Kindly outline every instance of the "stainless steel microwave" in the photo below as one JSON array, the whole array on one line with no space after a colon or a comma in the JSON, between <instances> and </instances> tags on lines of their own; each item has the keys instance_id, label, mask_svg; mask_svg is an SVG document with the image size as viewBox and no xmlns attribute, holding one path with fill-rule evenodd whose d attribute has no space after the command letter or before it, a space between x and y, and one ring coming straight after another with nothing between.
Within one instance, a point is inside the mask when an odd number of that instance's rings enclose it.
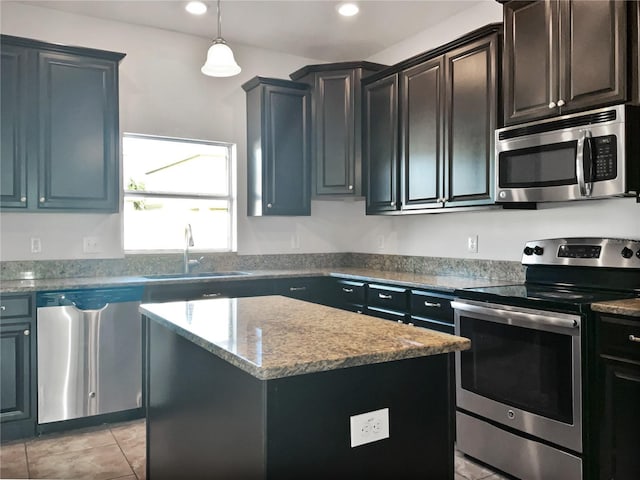
<instances>
[{"instance_id":1,"label":"stainless steel microwave","mask_svg":"<svg viewBox=\"0 0 640 480\"><path fill-rule=\"evenodd\" d=\"M564 201L627 195L640 192L640 106L618 105L610 107L558 117L551 119L512 126L496 130L495 183L496 203Z\"/></svg>"}]
</instances>

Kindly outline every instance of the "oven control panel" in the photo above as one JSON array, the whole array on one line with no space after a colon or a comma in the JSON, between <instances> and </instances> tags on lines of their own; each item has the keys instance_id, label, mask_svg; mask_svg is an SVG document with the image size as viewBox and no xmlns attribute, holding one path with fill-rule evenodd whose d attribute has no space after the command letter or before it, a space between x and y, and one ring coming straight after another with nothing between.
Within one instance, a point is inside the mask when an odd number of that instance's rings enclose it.
<instances>
[{"instance_id":1,"label":"oven control panel","mask_svg":"<svg viewBox=\"0 0 640 480\"><path fill-rule=\"evenodd\" d=\"M616 268L631 268L640 269L640 240L600 238L560 238L556 239L546 239L526 242L523 252L522 265L556 265L589 266Z\"/></svg>"}]
</instances>

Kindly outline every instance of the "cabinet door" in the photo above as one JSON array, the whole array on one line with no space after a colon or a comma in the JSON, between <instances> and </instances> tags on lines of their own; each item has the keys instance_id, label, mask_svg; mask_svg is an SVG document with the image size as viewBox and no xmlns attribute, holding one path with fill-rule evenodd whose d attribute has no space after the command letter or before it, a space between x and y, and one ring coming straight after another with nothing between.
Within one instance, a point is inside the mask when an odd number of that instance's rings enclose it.
<instances>
[{"instance_id":1,"label":"cabinet door","mask_svg":"<svg viewBox=\"0 0 640 480\"><path fill-rule=\"evenodd\" d=\"M513 1L504 5L505 36L504 41L504 73L503 77L504 93L504 120L506 124L519 123L555 115L559 112L555 107L558 97L558 68L557 64L558 48L558 3L554 0L543 1ZM552 101L553 107L549 108Z\"/></svg>"},{"instance_id":2,"label":"cabinet door","mask_svg":"<svg viewBox=\"0 0 640 480\"><path fill-rule=\"evenodd\" d=\"M353 68L348 70L318 73L316 78L315 93L316 97L315 102L315 182L317 195L344 194L354 195L356 191L355 112L355 100L354 91L356 79L356 72Z\"/></svg>"},{"instance_id":3,"label":"cabinet door","mask_svg":"<svg viewBox=\"0 0 640 480\"><path fill-rule=\"evenodd\" d=\"M402 210L441 207L444 164L443 160L444 78L444 60L441 56L404 71L400 73L401 121L401 174Z\"/></svg>"},{"instance_id":4,"label":"cabinet door","mask_svg":"<svg viewBox=\"0 0 640 480\"><path fill-rule=\"evenodd\" d=\"M640 400L640 364L604 360L604 413L601 420L600 455L600 466L599 479L604 480L634 480L640 478L640 410L637 405Z\"/></svg>"},{"instance_id":5,"label":"cabinet door","mask_svg":"<svg viewBox=\"0 0 640 480\"><path fill-rule=\"evenodd\" d=\"M38 53L38 90L37 115L39 132L38 143L38 208L116 211L119 203L119 143L117 77L117 63L110 61L61 53L43 51Z\"/></svg>"},{"instance_id":6,"label":"cabinet door","mask_svg":"<svg viewBox=\"0 0 640 480\"><path fill-rule=\"evenodd\" d=\"M0 365L1 374L0 379L1 384L0 395L0 422L28 419L31 415L30 366L30 323L13 323L0 326L0 340L1 344L0 353L1 360Z\"/></svg>"},{"instance_id":7,"label":"cabinet door","mask_svg":"<svg viewBox=\"0 0 640 480\"><path fill-rule=\"evenodd\" d=\"M364 100L363 156L366 170L366 214L395 211L399 209L398 200L398 138L397 107L398 75L393 75L364 86Z\"/></svg>"},{"instance_id":8,"label":"cabinet door","mask_svg":"<svg viewBox=\"0 0 640 480\"><path fill-rule=\"evenodd\" d=\"M494 133L497 115L498 35L490 35L445 55L447 83L446 81L445 172L444 195L446 199L445 207L491 204L494 200Z\"/></svg>"},{"instance_id":9,"label":"cabinet door","mask_svg":"<svg viewBox=\"0 0 640 480\"><path fill-rule=\"evenodd\" d=\"M310 177L309 173L310 157L309 121L310 117L310 99L308 91L277 86L267 85L264 91L263 123L265 127L264 140L265 153L263 179L263 215L310 215Z\"/></svg>"},{"instance_id":10,"label":"cabinet door","mask_svg":"<svg viewBox=\"0 0 640 480\"><path fill-rule=\"evenodd\" d=\"M12 45L2 44L1 52L0 83L1 93L0 102L1 112L0 192L0 207L27 208L27 168L26 139L27 121L26 106L28 82L27 67L28 49Z\"/></svg>"},{"instance_id":11,"label":"cabinet door","mask_svg":"<svg viewBox=\"0 0 640 480\"><path fill-rule=\"evenodd\" d=\"M576 111L611 103L624 102L626 98L627 46L626 2L614 0L602 1L582 0L560 1L560 46L560 82L561 88L559 97L565 105L562 112Z\"/></svg>"}]
</instances>

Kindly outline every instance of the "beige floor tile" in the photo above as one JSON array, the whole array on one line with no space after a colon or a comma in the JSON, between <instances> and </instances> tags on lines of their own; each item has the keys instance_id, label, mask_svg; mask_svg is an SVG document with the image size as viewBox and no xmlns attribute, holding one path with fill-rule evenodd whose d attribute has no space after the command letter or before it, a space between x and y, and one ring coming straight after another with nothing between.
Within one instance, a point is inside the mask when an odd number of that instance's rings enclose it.
<instances>
[{"instance_id":1,"label":"beige floor tile","mask_svg":"<svg viewBox=\"0 0 640 480\"><path fill-rule=\"evenodd\" d=\"M495 473L491 470L463 456L455 456L455 473L464 477L470 480L481 480Z\"/></svg>"},{"instance_id":2,"label":"beige floor tile","mask_svg":"<svg viewBox=\"0 0 640 480\"><path fill-rule=\"evenodd\" d=\"M78 431L61 434L54 434L46 435L30 441L26 442L28 462L30 462L44 456L48 456L63 453L74 452L107 445L115 445L116 441L109 429L104 428L99 430Z\"/></svg>"},{"instance_id":3,"label":"beige floor tile","mask_svg":"<svg viewBox=\"0 0 640 480\"><path fill-rule=\"evenodd\" d=\"M62 478L70 480L107 480L134 474L118 445L114 444L63 453L57 453L39 457L33 460L29 457L29 467L31 478L43 478L47 479L56 478Z\"/></svg>"},{"instance_id":4,"label":"beige floor tile","mask_svg":"<svg viewBox=\"0 0 640 480\"><path fill-rule=\"evenodd\" d=\"M117 442L135 473L138 479L143 480L146 478L146 433L144 420L114 427L111 430Z\"/></svg>"},{"instance_id":5,"label":"beige floor tile","mask_svg":"<svg viewBox=\"0 0 640 480\"><path fill-rule=\"evenodd\" d=\"M25 444L22 442L17 443L5 444L0 446L0 478L5 479L23 479L28 478L27 460Z\"/></svg>"}]
</instances>

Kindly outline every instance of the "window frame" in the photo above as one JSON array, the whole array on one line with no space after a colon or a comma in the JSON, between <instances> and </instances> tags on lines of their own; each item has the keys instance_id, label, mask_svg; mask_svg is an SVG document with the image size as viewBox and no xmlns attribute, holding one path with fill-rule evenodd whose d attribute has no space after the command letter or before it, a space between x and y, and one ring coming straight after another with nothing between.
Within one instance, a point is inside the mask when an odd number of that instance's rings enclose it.
<instances>
[{"instance_id":1,"label":"window frame","mask_svg":"<svg viewBox=\"0 0 640 480\"><path fill-rule=\"evenodd\" d=\"M126 249L124 239L126 223L124 219L124 204L128 198L143 198L147 197L173 199L219 200L229 202L229 222L228 249L215 249L191 247L189 251L203 253L224 253L237 252L237 173L236 169L237 161L237 144L227 142L195 139L157 135L123 132L121 140L123 144L125 138L149 139L208 145L226 148L226 157L228 176L227 195L198 194L127 190L127 182L124 178L124 165L121 169L122 173L122 242L124 254L148 254L183 253L184 249ZM121 145L122 161L124 163L124 146Z\"/></svg>"}]
</instances>

